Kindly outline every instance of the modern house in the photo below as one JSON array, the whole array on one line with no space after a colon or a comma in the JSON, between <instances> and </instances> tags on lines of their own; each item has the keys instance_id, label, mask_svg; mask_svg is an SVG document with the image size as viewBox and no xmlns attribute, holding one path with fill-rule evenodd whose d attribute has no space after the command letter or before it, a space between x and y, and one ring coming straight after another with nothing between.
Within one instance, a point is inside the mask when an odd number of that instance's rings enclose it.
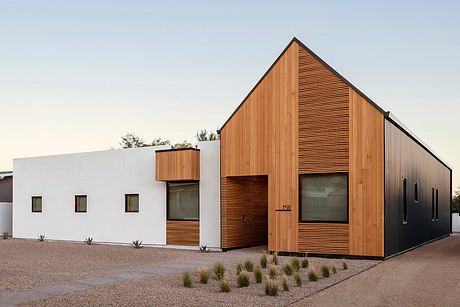
<instances>
[{"instance_id":1,"label":"modern house","mask_svg":"<svg viewBox=\"0 0 460 307\"><path fill-rule=\"evenodd\" d=\"M10 171L2 171L0 174L0 233L7 233L11 234L12 230L12 216L13 182L13 173Z\"/></svg>"},{"instance_id":2,"label":"modern house","mask_svg":"<svg viewBox=\"0 0 460 307\"><path fill-rule=\"evenodd\" d=\"M148 244L185 247L203 245L223 250L247 246L267 244L270 251L384 258L447 235L451 232L451 168L438 156L390 113L383 110L298 40L294 38L230 117L220 130L220 141L199 143L197 149L173 150L166 148L147 148L21 159L14 160L14 211L13 236L30 238L42 233L52 239L81 240L86 236L94 237L96 241L123 242L139 239Z\"/></svg>"}]
</instances>

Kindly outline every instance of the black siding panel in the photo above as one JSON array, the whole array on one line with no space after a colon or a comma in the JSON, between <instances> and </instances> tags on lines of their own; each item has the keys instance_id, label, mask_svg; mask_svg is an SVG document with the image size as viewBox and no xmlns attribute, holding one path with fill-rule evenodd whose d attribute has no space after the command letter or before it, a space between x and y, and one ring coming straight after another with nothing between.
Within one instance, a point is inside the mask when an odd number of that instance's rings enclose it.
<instances>
[{"instance_id":1,"label":"black siding panel","mask_svg":"<svg viewBox=\"0 0 460 307\"><path fill-rule=\"evenodd\" d=\"M436 238L449 234L451 219L450 210L451 202L450 198L451 192L451 171L436 159L422 147L409 137L390 121L385 120L385 258L392 255ZM432 187L439 190L439 220L432 221ZM403 178L407 178L407 224L403 224ZM415 182L418 182L419 198L418 204L415 200Z\"/></svg>"}]
</instances>

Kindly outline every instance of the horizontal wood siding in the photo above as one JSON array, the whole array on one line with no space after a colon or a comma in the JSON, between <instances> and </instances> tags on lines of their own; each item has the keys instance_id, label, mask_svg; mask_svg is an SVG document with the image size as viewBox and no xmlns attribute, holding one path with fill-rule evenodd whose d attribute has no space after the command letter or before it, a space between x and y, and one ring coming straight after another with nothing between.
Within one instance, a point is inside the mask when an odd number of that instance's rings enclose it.
<instances>
[{"instance_id":1,"label":"horizontal wood siding","mask_svg":"<svg viewBox=\"0 0 460 307\"><path fill-rule=\"evenodd\" d=\"M197 150L174 150L172 151L159 151L155 153L155 163L156 167L155 174L155 179L159 181L177 181L196 180L200 180L200 152Z\"/></svg>"},{"instance_id":2,"label":"horizontal wood siding","mask_svg":"<svg viewBox=\"0 0 460 307\"><path fill-rule=\"evenodd\" d=\"M349 248L349 231L348 224L318 223L299 223L299 252L326 254L348 254Z\"/></svg>"},{"instance_id":3,"label":"horizontal wood siding","mask_svg":"<svg viewBox=\"0 0 460 307\"><path fill-rule=\"evenodd\" d=\"M167 245L176 245L195 246L199 246L199 221L167 221L167 237L166 241Z\"/></svg>"},{"instance_id":4,"label":"horizontal wood siding","mask_svg":"<svg viewBox=\"0 0 460 307\"><path fill-rule=\"evenodd\" d=\"M300 174L311 173L340 172L348 171L349 143L348 139L349 133L349 98L348 86L342 80L304 49L300 46L299 51L299 92L298 123L299 127L298 140L298 169Z\"/></svg>"}]
</instances>

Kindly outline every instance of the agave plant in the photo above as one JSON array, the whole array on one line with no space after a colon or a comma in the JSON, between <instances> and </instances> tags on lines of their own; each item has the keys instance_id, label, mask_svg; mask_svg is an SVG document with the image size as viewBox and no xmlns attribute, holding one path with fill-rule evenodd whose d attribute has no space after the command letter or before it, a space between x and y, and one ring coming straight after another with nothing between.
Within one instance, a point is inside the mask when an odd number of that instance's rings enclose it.
<instances>
[{"instance_id":1,"label":"agave plant","mask_svg":"<svg viewBox=\"0 0 460 307\"><path fill-rule=\"evenodd\" d=\"M138 249L142 247L142 241L136 240L132 242L132 244L134 247L134 248Z\"/></svg>"},{"instance_id":2,"label":"agave plant","mask_svg":"<svg viewBox=\"0 0 460 307\"><path fill-rule=\"evenodd\" d=\"M45 235L38 235L38 241L40 242L44 242L45 240Z\"/></svg>"},{"instance_id":3,"label":"agave plant","mask_svg":"<svg viewBox=\"0 0 460 307\"><path fill-rule=\"evenodd\" d=\"M2 236L4 240L8 239L9 233L8 232L4 232L3 231Z\"/></svg>"},{"instance_id":4,"label":"agave plant","mask_svg":"<svg viewBox=\"0 0 460 307\"><path fill-rule=\"evenodd\" d=\"M200 245L200 247L199 247L201 252L203 253L207 253L209 252L209 248L208 250L207 245Z\"/></svg>"},{"instance_id":5,"label":"agave plant","mask_svg":"<svg viewBox=\"0 0 460 307\"><path fill-rule=\"evenodd\" d=\"M89 237L85 239L85 243L89 245L93 245L93 238L91 237Z\"/></svg>"}]
</instances>

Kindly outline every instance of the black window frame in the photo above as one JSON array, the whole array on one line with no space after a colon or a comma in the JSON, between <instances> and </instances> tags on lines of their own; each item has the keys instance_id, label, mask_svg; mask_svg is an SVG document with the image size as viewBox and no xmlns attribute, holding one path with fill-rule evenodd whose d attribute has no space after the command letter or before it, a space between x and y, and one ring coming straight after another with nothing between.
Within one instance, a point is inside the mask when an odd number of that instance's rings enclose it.
<instances>
[{"instance_id":1,"label":"black window frame","mask_svg":"<svg viewBox=\"0 0 460 307\"><path fill-rule=\"evenodd\" d=\"M75 195L75 213L87 213L88 207L88 199L87 195L81 194L77 195ZM86 210L84 211L79 211L78 208L78 199L82 197L85 197L86 199Z\"/></svg>"},{"instance_id":2,"label":"black window frame","mask_svg":"<svg viewBox=\"0 0 460 307\"><path fill-rule=\"evenodd\" d=\"M34 213L42 213L43 211L43 196L35 195L36 196L31 196L31 212ZM34 210L34 199L39 199L37 198L41 199L41 209L40 211Z\"/></svg>"},{"instance_id":3,"label":"black window frame","mask_svg":"<svg viewBox=\"0 0 460 307\"><path fill-rule=\"evenodd\" d=\"M419 203L419 183L417 180L414 184L414 203L417 204Z\"/></svg>"},{"instance_id":4,"label":"black window frame","mask_svg":"<svg viewBox=\"0 0 460 307\"><path fill-rule=\"evenodd\" d=\"M299 192L298 199L298 222L301 223L326 223L345 224L349 224L349 200L350 196L349 189L349 173L347 172L333 172L331 173L319 173L303 174L299 174L298 179ZM346 213L347 211L346 221L334 221L314 220L303 220L302 217L302 179L301 181L302 176L310 176L313 175L345 175L347 180L347 205Z\"/></svg>"},{"instance_id":5,"label":"black window frame","mask_svg":"<svg viewBox=\"0 0 460 307\"><path fill-rule=\"evenodd\" d=\"M407 187L407 178L403 177L403 185L402 190L403 188L402 195L402 222L403 224L407 224L408 222L408 206Z\"/></svg>"},{"instance_id":6,"label":"black window frame","mask_svg":"<svg viewBox=\"0 0 460 307\"><path fill-rule=\"evenodd\" d=\"M139 213L140 207L140 195L137 193L128 193L130 194L125 194L125 213ZM137 196L138 198L138 207L137 211L133 210L128 210L129 208L129 200L128 200L130 196Z\"/></svg>"},{"instance_id":7,"label":"black window frame","mask_svg":"<svg viewBox=\"0 0 460 307\"><path fill-rule=\"evenodd\" d=\"M431 215L431 220L434 221L435 221L435 189L436 188L432 187L432 201L431 206L432 204L431 212L432 210Z\"/></svg>"},{"instance_id":8,"label":"black window frame","mask_svg":"<svg viewBox=\"0 0 460 307\"><path fill-rule=\"evenodd\" d=\"M435 216L435 220L438 221L439 219L439 196L438 198L439 192L437 188L436 190L436 201Z\"/></svg>"},{"instance_id":9,"label":"black window frame","mask_svg":"<svg viewBox=\"0 0 460 307\"><path fill-rule=\"evenodd\" d=\"M166 217L167 221L200 221L200 181L196 180L189 180L185 181L176 181L166 182ZM173 184L176 183L194 183L198 185L198 217L195 219L173 219L169 217L169 184Z\"/></svg>"}]
</instances>

